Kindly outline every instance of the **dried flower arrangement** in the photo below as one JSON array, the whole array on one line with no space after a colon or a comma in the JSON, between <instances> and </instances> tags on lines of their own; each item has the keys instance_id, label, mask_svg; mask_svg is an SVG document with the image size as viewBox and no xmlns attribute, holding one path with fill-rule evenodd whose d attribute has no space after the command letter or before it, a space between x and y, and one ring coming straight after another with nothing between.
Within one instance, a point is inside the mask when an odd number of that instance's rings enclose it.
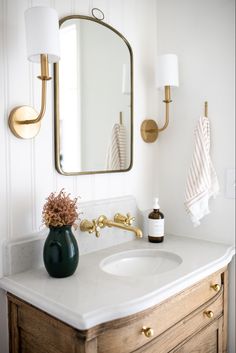
<instances>
[{"instance_id":1,"label":"dried flower arrangement","mask_svg":"<svg viewBox=\"0 0 236 353\"><path fill-rule=\"evenodd\" d=\"M77 202L78 198L71 199L70 194L66 194L63 188L57 196L55 192L50 194L46 200L48 201L44 205L42 213L42 217L43 223L48 227L59 227L67 225L71 225L76 229L78 225L74 222L78 219L79 215L77 211Z\"/></svg>"}]
</instances>

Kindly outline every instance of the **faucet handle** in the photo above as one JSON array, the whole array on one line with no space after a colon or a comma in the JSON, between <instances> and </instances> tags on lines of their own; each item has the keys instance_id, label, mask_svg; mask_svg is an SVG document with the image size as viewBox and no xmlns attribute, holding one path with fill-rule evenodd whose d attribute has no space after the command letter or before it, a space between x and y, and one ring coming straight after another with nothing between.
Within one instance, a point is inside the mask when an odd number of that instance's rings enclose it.
<instances>
[{"instance_id":1,"label":"faucet handle","mask_svg":"<svg viewBox=\"0 0 236 353\"><path fill-rule=\"evenodd\" d=\"M101 228L96 220L92 220L92 222L85 219L80 224L80 230L83 232L88 232L90 234L95 233L96 237L99 237L100 235L100 230Z\"/></svg>"},{"instance_id":2,"label":"faucet handle","mask_svg":"<svg viewBox=\"0 0 236 353\"><path fill-rule=\"evenodd\" d=\"M91 221L89 221L85 219L80 223L80 230L83 232L87 232L90 234L95 233L95 234L97 238L100 237L100 230L106 226L106 223L105 223L107 219L105 216L101 216L97 219L98 220L94 219Z\"/></svg>"},{"instance_id":3,"label":"faucet handle","mask_svg":"<svg viewBox=\"0 0 236 353\"><path fill-rule=\"evenodd\" d=\"M83 232L89 232L90 234L94 232L94 223L89 221L85 219L81 221L80 226L80 230Z\"/></svg>"},{"instance_id":4,"label":"faucet handle","mask_svg":"<svg viewBox=\"0 0 236 353\"><path fill-rule=\"evenodd\" d=\"M98 238L100 237L100 233L101 227L100 227L98 222L95 218L92 222L93 222L93 227L96 237Z\"/></svg>"},{"instance_id":5,"label":"faucet handle","mask_svg":"<svg viewBox=\"0 0 236 353\"><path fill-rule=\"evenodd\" d=\"M135 219L136 218L132 217L131 216L128 212L126 216L119 213L117 213L114 217L114 221L118 223L121 223L126 225L131 226L133 222Z\"/></svg>"},{"instance_id":6,"label":"faucet handle","mask_svg":"<svg viewBox=\"0 0 236 353\"><path fill-rule=\"evenodd\" d=\"M127 215L126 224L131 226L133 223L135 219L135 217L133 217L129 214L131 213L127 213Z\"/></svg>"}]
</instances>

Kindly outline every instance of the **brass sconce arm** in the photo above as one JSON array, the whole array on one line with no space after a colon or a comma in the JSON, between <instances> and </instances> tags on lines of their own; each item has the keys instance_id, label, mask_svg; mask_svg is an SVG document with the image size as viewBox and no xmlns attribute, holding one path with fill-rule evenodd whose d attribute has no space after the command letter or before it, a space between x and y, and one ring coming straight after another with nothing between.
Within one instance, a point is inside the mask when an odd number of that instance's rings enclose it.
<instances>
[{"instance_id":1,"label":"brass sconce arm","mask_svg":"<svg viewBox=\"0 0 236 353\"><path fill-rule=\"evenodd\" d=\"M36 136L39 131L40 127L40 123L45 113L46 107L46 95L47 81L51 79L49 76L48 59L47 55L44 54L40 55L41 65L41 75L37 77L42 81L42 86L41 107L39 115L32 107L28 106L21 106L16 108L11 111L9 118L9 126L11 130L15 136L20 138L27 139Z\"/></svg>"},{"instance_id":2,"label":"brass sconce arm","mask_svg":"<svg viewBox=\"0 0 236 353\"><path fill-rule=\"evenodd\" d=\"M160 132L164 130L168 127L169 123L169 104L172 102L170 92L170 86L165 86L165 99L163 101L165 104L165 123L163 127L162 128L158 128L159 133Z\"/></svg>"},{"instance_id":3,"label":"brass sconce arm","mask_svg":"<svg viewBox=\"0 0 236 353\"><path fill-rule=\"evenodd\" d=\"M37 118L30 120L25 120L18 123L20 124L33 124L37 123L41 121L45 113L46 107L46 101L47 85L47 81L51 80L51 77L49 76L48 59L47 55L43 54L40 55L41 61L41 75L37 77L42 81L42 86L41 105L41 109L39 114Z\"/></svg>"},{"instance_id":4,"label":"brass sconce arm","mask_svg":"<svg viewBox=\"0 0 236 353\"><path fill-rule=\"evenodd\" d=\"M172 101L170 97L170 86L165 86L165 99L163 101L165 104L166 109L165 114L165 122L164 126L160 128L159 126L158 130L159 132L165 130L169 124L170 110L170 104Z\"/></svg>"},{"instance_id":5,"label":"brass sconce arm","mask_svg":"<svg viewBox=\"0 0 236 353\"><path fill-rule=\"evenodd\" d=\"M163 101L165 104L165 121L164 126L160 128L154 120L150 119L148 119L144 120L141 126L141 135L144 141L149 143L154 142L155 142L158 137L159 133L163 131L168 127L169 123L170 103L172 102L171 97L171 91L170 86L165 86L165 98Z\"/></svg>"}]
</instances>

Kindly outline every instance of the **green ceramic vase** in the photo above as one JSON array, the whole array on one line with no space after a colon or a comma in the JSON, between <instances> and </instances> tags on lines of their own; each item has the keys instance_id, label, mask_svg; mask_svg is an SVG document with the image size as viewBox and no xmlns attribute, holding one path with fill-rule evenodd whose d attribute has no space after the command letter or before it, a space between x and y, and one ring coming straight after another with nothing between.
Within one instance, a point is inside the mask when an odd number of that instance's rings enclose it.
<instances>
[{"instance_id":1,"label":"green ceramic vase","mask_svg":"<svg viewBox=\"0 0 236 353\"><path fill-rule=\"evenodd\" d=\"M43 254L44 264L47 271L51 277L60 278L71 276L75 271L78 265L79 259L79 251L78 247L77 242L73 234L70 226L64 226L60 227L51 227L47 238L44 245Z\"/></svg>"}]
</instances>

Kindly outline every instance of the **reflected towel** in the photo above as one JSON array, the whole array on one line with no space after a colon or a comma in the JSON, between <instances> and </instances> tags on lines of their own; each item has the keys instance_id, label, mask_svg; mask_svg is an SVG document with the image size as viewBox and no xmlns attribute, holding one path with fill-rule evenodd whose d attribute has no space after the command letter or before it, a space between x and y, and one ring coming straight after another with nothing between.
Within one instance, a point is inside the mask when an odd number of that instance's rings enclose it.
<instances>
[{"instance_id":1,"label":"reflected towel","mask_svg":"<svg viewBox=\"0 0 236 353\"><path fill-rule=\"evenodd\" d=\"M113 127L111 135L111 140L107 153L107 160L106 164L107 170L122 170L126 169L126 134L125 127L121 124L115 124Z\"/></svg>"},{"instance_id":2,"label":"reflected towel","mask_svg":"<svg viewBox=\"0 0 236 353\"><path fill-rule=\"evenodd\" d=\"M209 119L205 117L201 117L199 120L195 130L195 147L192 162L188 173L185 196L185 204L187 212L189 213L194 226L200 225L200 221L205 215L209 214L209 201L212 196L215 198L219 191L219 185L216 173L210 157L210 124Z\"/></svg>"}]
</instances>

